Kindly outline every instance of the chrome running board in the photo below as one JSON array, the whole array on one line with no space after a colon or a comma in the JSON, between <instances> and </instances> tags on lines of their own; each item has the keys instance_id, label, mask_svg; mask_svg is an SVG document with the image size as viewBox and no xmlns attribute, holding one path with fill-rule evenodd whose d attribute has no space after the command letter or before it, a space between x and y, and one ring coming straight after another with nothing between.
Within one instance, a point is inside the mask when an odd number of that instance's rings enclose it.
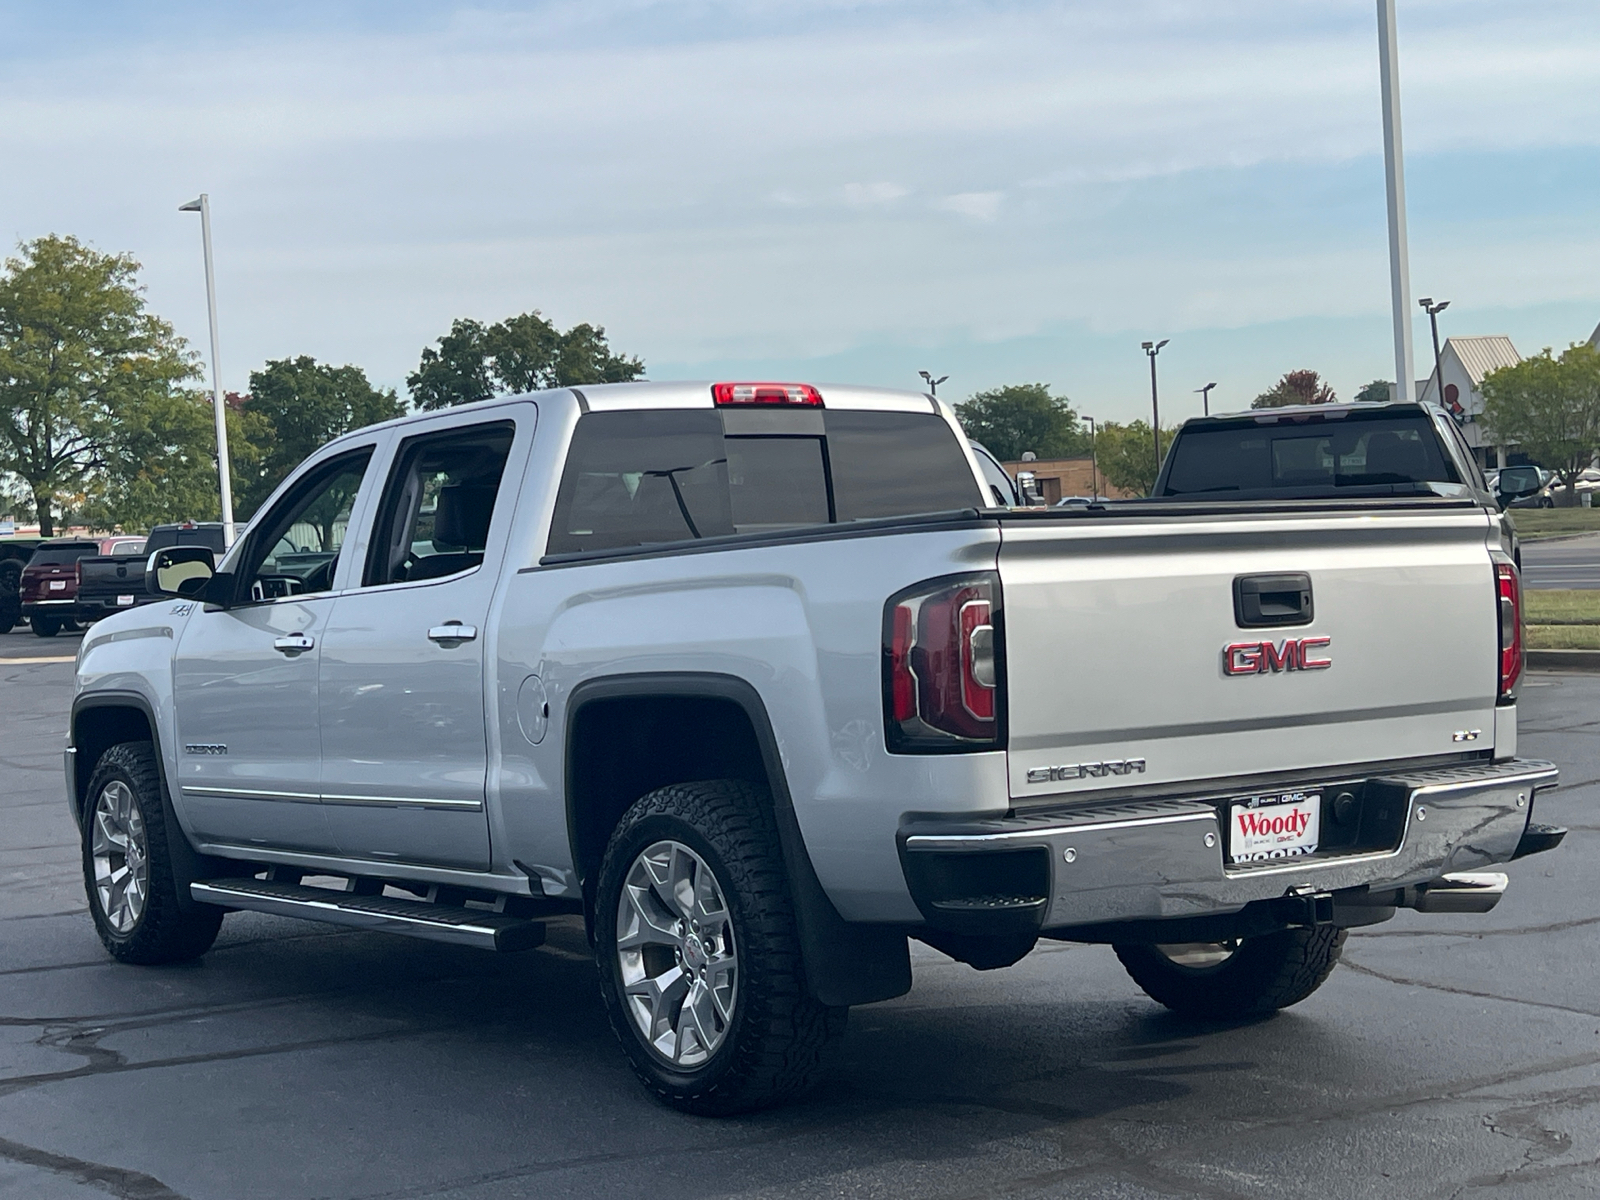
<instances>
[{"instance_id":1,"label":"chrome running board","mask_svg":"<svg viewBox=\"0 0 1600 1200\"><path fill-rule=\"evenodd\" d=\"M484 909L365 895L250 878L192 882L190 889L193 900L229 908L263 912L506 952L531 949L544 943L544 923Z\"/></svg>"}]
</instances>

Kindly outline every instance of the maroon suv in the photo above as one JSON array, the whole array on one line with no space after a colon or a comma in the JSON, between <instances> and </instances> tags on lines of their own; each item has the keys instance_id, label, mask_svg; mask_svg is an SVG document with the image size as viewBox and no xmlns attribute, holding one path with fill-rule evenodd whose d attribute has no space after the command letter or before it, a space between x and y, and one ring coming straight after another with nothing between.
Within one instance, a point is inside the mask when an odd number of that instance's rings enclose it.
<instances>
[{"instance_id":1,"label":"maroon suv","mask_svg":"<svg viewBox=\"0 0 1600 1200\"><path fill-rule=\"evenodd\" d=\"M47 542L37 548L23 571L20 583L21 616L30 624L34 633L41 637L52 637L72 621L76 599L78 559L98 555L101 547L100 541L72 539Z\"/></svg>"}]
</instances>

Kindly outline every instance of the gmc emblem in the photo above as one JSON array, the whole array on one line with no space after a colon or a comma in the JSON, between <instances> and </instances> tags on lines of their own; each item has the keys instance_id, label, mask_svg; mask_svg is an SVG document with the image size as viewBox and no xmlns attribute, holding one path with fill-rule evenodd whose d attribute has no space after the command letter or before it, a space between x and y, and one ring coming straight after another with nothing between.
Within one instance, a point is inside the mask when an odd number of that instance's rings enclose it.
<instances>
[{"instance_id":1,"label":"gmc emblem","mask_svg":"<svg viewBox=\"0 0 1600 1200\"><path fill-rule=\"evenodd\" d=\"M1276 644L1269 642L1245 642L1228 645L1223 652L1223 667L1225 674L1230 676L1326 669L1331 666L1331 658L1315 657L1313 653L1329 646L1332 638L1325 636L1290 638Z\"/></svg>"}]
</instances>

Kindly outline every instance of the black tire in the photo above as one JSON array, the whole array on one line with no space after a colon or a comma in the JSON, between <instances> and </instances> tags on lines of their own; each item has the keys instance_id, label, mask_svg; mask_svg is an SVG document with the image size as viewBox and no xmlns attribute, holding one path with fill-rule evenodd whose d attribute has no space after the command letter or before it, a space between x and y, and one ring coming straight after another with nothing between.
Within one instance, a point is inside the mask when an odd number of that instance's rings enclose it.
<instances>
[{"instance_id":1,"label":"black tire","mask_svg":"<svg viewBox=\"0 0 1600 1200\"><path fill-rule=\"evenodd\" d=\"M62 627L62 618L39 616L30 617L30 625L35 635L42 638L48 638L55 637L60 631Z\"/></svg>"},{"instance_id":2,"label":"black tire","mask_svg":"<svg viewBox=\"0 0 1600 1200\"><path fill-rule=\"evenodd\" d=\"M1118 944L1113 948L1130 976L1153 999L1180 1015L1209 1019L1240 1019L1264 1015L1307 999L1328 977L1339 960L1348 931L1325 925L1314 929L1291 929L1242 940L1222 962L1207 966L1182 965L1153 944Z\"/></svg>"},{"instance_id":3,"label":"black tire","mask_svg":"<svg viewBox=\"0 0 1600 1200\"><path fill-rule=\"evenodd\" d=\"M21 618L20 583L22 564L14 559L0 561L0 633L7 633L19 623Z\"/></svg>"},{"instance_id":4,"label":"black tire","mask_svg":"<svg viewBox=\"0 0 1600 1200\"><path fill-rule=\"evenodd\" d=\"M204 954L213 945L225 913L218 907L180 903L167 838L167 811L155 752L151 742L139 741L116 744L103 753L91 777L83 824L82 857L89 906L97 932L107 951L120 962L144 965L158 965L192 960ZM147 880L143 908L129 928L118 930L104 907L96 881L93 835L98 799L116 782L127 786L143 823Z\"/></svg>"},{"instance_id":5,"label":"black tire","mask_svg":"<svg viewBox=\"0 0 1600 1200\"><path fill-rule=\"evenodd\" d=\"M766 1107L798 1097L818 1079L827 1050L844 1033L848 1008L824 1006L809 995L770 799L765 791L743 781L710 781L670 786L648 794L629 809L612 835L600 869L596 897L596 952L605 1004L614 1030L638 1078L660 1101L695 1115L722 1116ZM720 1041L704 1063L689 1069L675 1064L647 1043L626 1002L617 946L619 905L630 870L647 849L664 840L687 846L708 866L723 897L737 955L737 990Z\"/></svg>"}]
</instances>

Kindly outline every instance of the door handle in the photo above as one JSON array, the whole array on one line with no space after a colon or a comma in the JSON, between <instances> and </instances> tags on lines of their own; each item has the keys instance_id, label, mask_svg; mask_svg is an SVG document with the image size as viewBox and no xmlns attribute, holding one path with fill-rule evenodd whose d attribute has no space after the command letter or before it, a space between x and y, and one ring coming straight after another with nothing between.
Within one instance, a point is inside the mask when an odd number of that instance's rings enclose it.
<instances>
[{"instance_id":1,"label":"door handle","mask_svg":"<svg viewBox=\"0 0 1600 1200\"><path fill-rule=\"evenodd\" d=\"M290 656L294 656L313 649L315 644L313 639L304 633L298 633L275 639L273 645L274 649Z\"/></svg>"},{"instance_id":2,"label":"door handle","mask_svg":"<svg viewBox=\"0 0 1600 1200\"><path fill-rule=\"evenodd\" d=\"M1236 624L1242 628L1304 625L1312 622L1314 613L1311 578L1306 572L1235 577L1234 583L1234 601Z\"/></svg>"},{"instance_id":3,"label":"door handle","mask_svg":"<svg viewBox=\"0 0 1600 1200\"><path fill-rule=\"evenodd\" d=\"M428 629L427 637L439 644L453 644L473 640L477 637L477 627L457 622L451 622Z\"/></svg>"}]
</instances>

